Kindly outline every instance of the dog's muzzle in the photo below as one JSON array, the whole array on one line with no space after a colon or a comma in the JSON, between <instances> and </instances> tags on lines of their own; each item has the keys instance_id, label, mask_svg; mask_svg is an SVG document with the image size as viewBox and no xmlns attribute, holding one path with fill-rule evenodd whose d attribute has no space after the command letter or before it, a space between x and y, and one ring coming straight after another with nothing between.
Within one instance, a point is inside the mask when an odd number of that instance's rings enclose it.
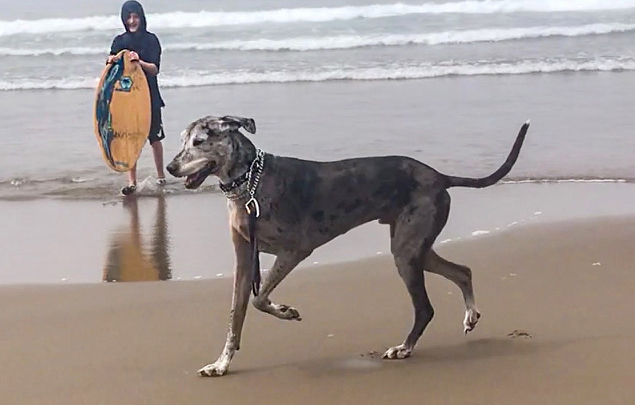
<instances>
[{"instance_id":1,"label":"dog's muzzle","mask_svg":"<svg viewBox=\"0 0 635 405\"><path fill-rule=\"evenodd\" d=\"M207 167L191 175L186 176L185 182L184 184L187 189L195 189L199 187L205 180L209 175L213 173L213 168Z\"/></svg>"},{"instance_id":2,"label":"dog's muzzle","mask_svg":"<svg viewBox=\"0 0 635 405\"><path fill-rule=\"evenodd\" d=\"M179 166L176 160L172 160L166 167L166 169L172 176L177 177L181 177L178 172L179 168Z\"/></svg>"},{"instance_id":3,"label":"dog's muzzle","mask_svg":"<svg viewBox=\"0 0 635 405\"><path fill-rule=\"evenodd\" d=\"M210 164L197 172L186 176L185 182L184 186L188 189L195 189L199 187L205 180L208 176L214 173L215 166L212 162ZM172 161L166 168L169 173L175 177L184 177L184 175L180 173L180 169L179 165L176 161Z\"/></svg>"}]
</instances>

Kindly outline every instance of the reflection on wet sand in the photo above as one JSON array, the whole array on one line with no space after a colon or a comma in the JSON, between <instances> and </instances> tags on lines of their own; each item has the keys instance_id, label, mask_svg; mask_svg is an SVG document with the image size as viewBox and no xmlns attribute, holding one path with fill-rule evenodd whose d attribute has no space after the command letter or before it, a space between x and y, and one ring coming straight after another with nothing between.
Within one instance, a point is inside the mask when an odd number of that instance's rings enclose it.
<instances>
[{"instance_id":1,"label":"reflection on wet sand","mask_svg":"<svg viewBox=\"0 0 635 405\"><path fill-rule=\"evenodd\" d=\"M129 229L124 230L114 233L107 256L103 274L103 281L112 282L147 281L168 280L172 278L169 254L169 242L166 215L166 197L162 195L157 197L157 206L149 249L144 249L139 217L138 200L136 196L127 197L124 202L124 206L130 214L130 220Z\"/></svg>"}]
</instances>

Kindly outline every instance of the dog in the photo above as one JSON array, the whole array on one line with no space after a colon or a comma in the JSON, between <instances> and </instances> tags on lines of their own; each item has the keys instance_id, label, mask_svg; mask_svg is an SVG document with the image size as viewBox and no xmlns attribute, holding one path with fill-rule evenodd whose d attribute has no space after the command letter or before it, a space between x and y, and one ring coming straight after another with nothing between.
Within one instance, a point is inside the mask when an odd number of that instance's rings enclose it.
<instances>
[{"instance_id":1,"label":"dog","mask_svg":"<svg viewBox=\"0 0 635 405\"><path fill-rule=\"evenodd\" d=\"M182 148L166 168L174 177L185 177L185 188L196 189L210 175L218 178L228 200L230 227L236 262L230 322L226 343L217 361L200 369L197 373L202 376L222 376L226 373L233 356L240 347L241 333L252 288L254 292L253 306L282 320L301 320L298 310L288 305L276 304L269 299L270 294L291 271L318 247L360 225L376 220L390 227L390 246L396 267L411 297L415 316L413 327L403 343L387 349L383 357L387 359L403 359L409 357L434 313L424 282L424 270L444 277L455 283L462 292L466 309L463 325L464 333L473 330L481 316L475 302L470 268L443 259L431 247L447 222L450 206L450 196L447 190L452 187L482 188L493 185L510 172L518 157L529 126L529 121L522 125L506 161L491 175L481 178L470 178L445 175L412 158L400 156L369 157L327 162L311 161L263 153L241 132L241 128L252 134L256 132L254 119L233 116L215 117L209 116L194 121L182 132ZM276 259L259 291L256 284L260 273L252 271L259 251L274 255Z\"/></svg>"}]
</instances>

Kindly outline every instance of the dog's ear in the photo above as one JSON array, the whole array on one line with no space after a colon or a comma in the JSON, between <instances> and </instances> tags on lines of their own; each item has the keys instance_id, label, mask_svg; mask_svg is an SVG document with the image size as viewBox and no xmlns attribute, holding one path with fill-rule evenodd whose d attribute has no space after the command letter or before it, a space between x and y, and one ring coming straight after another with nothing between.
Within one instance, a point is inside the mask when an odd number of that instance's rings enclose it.
<instances>
[{"instance_id":1,"label":"dog's ear","mask_svg":"<svg viewBox=\"0 0 635 405\"><path fill-rule=\"evenodd\" d=\"M256 129L255 121L251 118L247 118L232 116L225 116L221 118L223 123L229 126L231 130L236 130L242 127L248 132L255 135Z\"/></svg>"}]
</instances>

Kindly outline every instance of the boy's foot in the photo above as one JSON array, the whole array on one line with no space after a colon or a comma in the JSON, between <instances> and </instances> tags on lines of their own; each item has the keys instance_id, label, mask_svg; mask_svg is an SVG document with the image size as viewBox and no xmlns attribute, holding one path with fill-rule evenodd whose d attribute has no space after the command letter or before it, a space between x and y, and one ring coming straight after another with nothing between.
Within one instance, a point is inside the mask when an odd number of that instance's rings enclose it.
<instances>
[{"instance_id":1,"label":"boy's foot","mask_svg":"<svg viewBox=\"0 0 635 405\"><path fill-rule=\"evenodd\" d=\"M157 178L156 181L157 186L165 186L166 184L166 179L164 178Z\"/></svg>"},{"instance_id":2,"label":"boy's foot","mask_svg":"<svg viewBox=\"0 0 635 405\"><path fill-rule=\"evenodd\" d=\"M123 187L121 190L121 195L126 196L128 196L134 194L136 191L136 186L134 185L128 185L130 186Z\"/></svg>"}]
</instances>

